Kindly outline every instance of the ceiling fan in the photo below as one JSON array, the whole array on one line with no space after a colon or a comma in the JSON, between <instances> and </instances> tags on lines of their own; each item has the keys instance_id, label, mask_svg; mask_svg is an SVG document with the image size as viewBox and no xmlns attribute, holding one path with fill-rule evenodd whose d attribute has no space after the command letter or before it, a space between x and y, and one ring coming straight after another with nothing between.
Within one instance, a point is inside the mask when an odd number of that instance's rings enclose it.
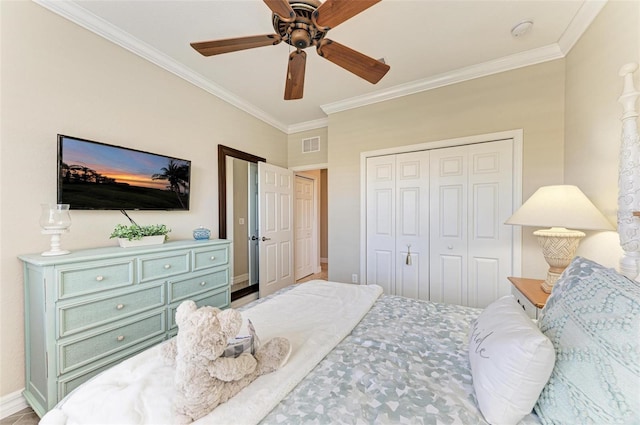
<instances>
[{"instance_id":1,"label":"ceiling fan","mask_svg":"<svg viewBox=\"0 0 640 425\"><path fill-rule=\"evenodd\" d=\"M283 41L297 49L289 54L284 100L301 99L303 94L306 59L305 48L315 45L318 55L375 85L391 68L382 61L372 58L325 37L328 31L382 0L327 0L323 2L316 0L263 0L273 13L272 18L275 34L260 35L191 43L192 47L204 56L209 56L265 46L278 44Z\"/></svg>"}]
</instances>

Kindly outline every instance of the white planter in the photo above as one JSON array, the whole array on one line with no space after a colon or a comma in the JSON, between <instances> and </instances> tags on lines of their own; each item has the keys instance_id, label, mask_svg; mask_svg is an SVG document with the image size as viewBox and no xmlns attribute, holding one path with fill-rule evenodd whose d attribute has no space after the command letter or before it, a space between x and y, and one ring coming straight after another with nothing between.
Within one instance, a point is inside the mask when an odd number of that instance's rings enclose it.
<instances>
[{"instance_id":1,"label":"white planter","mask_svg":"<svg viewBox=\"0 0 640 425\"><path fill-rule=\"evenodd\" d=\"M135 247L153 245L163 244L165 240L165 235L158 235L156 236L145 236L138 240L129 240L126 238L118 238L118 240L120 247Z\"/></svg>"}]
</instances>

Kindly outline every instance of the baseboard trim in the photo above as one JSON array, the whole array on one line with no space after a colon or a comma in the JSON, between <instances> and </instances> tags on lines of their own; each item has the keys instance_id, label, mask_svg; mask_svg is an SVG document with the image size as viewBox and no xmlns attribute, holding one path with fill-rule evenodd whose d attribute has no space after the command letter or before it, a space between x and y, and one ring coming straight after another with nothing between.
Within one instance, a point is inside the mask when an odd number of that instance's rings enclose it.
<instances>
[{"instance_id":1,"label":"baseboard trim","mask_svg":"<svg viewBox=\"0 0 640 425\"><path fill-rule=\"evenodd\" d=\"M23 390L20 390L13 393L0 397L0 419L3 419L20 411L30 406L22 394Z\"/></svg>"}]
</instances>

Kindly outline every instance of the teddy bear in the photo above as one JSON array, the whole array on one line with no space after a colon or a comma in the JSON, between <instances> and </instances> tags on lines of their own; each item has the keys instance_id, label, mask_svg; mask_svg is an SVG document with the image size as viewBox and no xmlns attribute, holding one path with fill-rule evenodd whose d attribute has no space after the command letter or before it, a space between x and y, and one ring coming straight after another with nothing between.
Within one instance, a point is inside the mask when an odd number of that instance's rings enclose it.
<instances>
[{"instance_id":1,"label":"teddy bear","mask_svg":"<svg viewBox=\"0 0 640 425\"><path fill-rule=\"evenodd\" d=\"M161 352L166 362L175 365L175 390L174 407L176 415L175 421L179 423L189 423L203 417L220 404L227 401L259 376L277 370L285 364L291 352L291 344L286 338L276 337L259 346L253 355L247 351L236 357L222 357L229 339L237 335L242 325L242 315L234 309L221 310L210 306L197 307L193 301L188 300L180 304L176 312L176 322L178 326L178 335L163 345Z\"/></svg>"}]
</instances>

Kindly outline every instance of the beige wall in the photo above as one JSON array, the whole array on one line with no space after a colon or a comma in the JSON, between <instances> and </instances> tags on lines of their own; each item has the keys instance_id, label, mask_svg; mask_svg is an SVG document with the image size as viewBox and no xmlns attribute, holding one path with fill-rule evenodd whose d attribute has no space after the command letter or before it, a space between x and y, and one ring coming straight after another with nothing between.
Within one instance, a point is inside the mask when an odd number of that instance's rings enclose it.
<instances>
[{"instance_id":1,"label":"beige wall","mask_svg":"<svg viewBox=\"0 0 640 425\"><path fill-rule=\"evenodd\" d=\"M359 273L360 203L360 153L366 151L514 129L523 129L523 196L525 200L538 186L561 183L563 179L564 60L559 60L486 77L352 110L329 115L329 174L328 191L330 199L329 208L329 278L333 280L349 282L351 273ZM525 230L523 240L523 275L533 277L543 277L546 270L544 261L533 238Z\"/></svg>"},{"instance_id":2,"label":"beige wall","mask_svg":"<svg viewBox=\"0 0 640 425\"><path fill-rule=\"evenodd\" d=\"M217 145L222 144L265 157L274 164L287 167L287 138L285 134L175 76L31 2L0 1L1 70L0 161L0 286L0 397L24 388L23 333L23 297L21 265L16 257L20 254L44 251L48 246L48 238L40 234L38 223L40 203L56 201L56 133L62 133L193 160L191 210L187 212L132 212L132 217L139 223L166 223L172 230L171 239L187 239L192 237L191 230L201 224L212 229L213 237L217 237ZM119 212L73 211L71 232L62 236L62 246L71 250L89 247L116 245L108 237L115 224L127 222Z\"/></svg>"},{"instance_id":3,"label":"beige wall","mask_svg":"<svg viewBox=\"0 0 640 425\"><path fill-rule=\"evenodd\" d=\"M327 164L328 133L328 129L324 127L322 128L295 133L288 136L288 165L290 168L301 167L312 165ZM320 152L302 153L302 140L308 138L315 137L320 136Z\"/></svg>"},{"instance_id":4,"label":"beige wall","mask_svg":"<svg viewBox=\"0 0 640 425\"><path fill-rule=\"evenodd\" d=\"M621 128L622 106L617 102L622 90L622 79L618 74L620 67L629 62L640 62L640 1L610 1L573 48L566 59L565 159L565 183L578 185L594 203L607 217L612 224L616 224L618 186L617 178ZM616 232L590 232L580 246L577 253L612 267L617 265L622 253ZM640 82L640 71L636 72L636 81ZM636 87L640 89L640 83L636 83Z\"/></svg>"}]
</instances>

